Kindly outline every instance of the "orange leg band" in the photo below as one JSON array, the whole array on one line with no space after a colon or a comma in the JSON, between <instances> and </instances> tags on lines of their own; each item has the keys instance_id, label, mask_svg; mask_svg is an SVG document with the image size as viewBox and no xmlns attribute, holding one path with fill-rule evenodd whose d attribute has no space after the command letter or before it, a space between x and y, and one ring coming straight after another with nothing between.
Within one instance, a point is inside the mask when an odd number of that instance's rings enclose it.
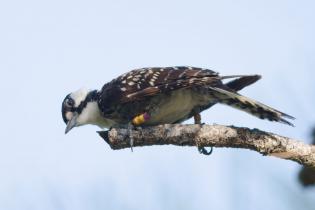
<instances>
[{"instance_id":1,"label":"orange leg band","mask_svg":"<svg viewBox=\"0 0 315 210\"><path fill-rule=\"evenodd\" d=\"M144 123L150 119L150 115L148 113L144 113L144 114L139 115L135 117L134 117L132 121L133 125L138 126Z\"/></svg>"}]
</instances>

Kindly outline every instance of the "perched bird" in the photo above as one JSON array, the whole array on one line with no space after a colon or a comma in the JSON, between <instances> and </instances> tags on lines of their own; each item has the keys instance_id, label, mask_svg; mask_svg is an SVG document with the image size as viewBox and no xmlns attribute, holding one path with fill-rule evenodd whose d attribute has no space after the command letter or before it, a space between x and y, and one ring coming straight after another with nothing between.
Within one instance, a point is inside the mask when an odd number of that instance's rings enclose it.
<instances>
[{"instance_id":1,"label":"perched bird","mask_svg":"<svg viewBox=\"0 0 315 210\"><path fill-rule=\"evenodd\" d=\"M133 70L120 76L103 86L101 90L91 90L81 89L66 96L62 104L62 116L65 123L67 124L65 132L68 133L73 127L89 124L97 125L102 128L121 127L129 125L138 126L148 126L164 124L180 123L194 116L195 123L201 123L201 118L199 113L217 103L225 104L244 111L257 117L287 124L293 126L290 122L285 119L294 119L293 117L261 103L237 93L237 91L255 82L260 79L260 75L240 76L221 76L212 70L192 67L170 67L156 68L145 68ZM227 83L223 83L224 80L235 79Z\"/></svg>"}]
</instances>

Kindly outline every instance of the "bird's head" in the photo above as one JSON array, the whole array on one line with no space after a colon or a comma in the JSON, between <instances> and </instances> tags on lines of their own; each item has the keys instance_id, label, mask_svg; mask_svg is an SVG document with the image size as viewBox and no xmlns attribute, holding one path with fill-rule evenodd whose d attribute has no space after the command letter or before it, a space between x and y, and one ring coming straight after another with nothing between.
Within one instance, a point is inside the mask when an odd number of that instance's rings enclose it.
<instances>
[{"instance_id":1,"label":"bird's head","mask_svg":"<svg viewBox=\"0 0 315 210\"><path fill-rule=\"evenodd\" d=\"M90 90L83 88L71 93L66 96L62 103L62 115L63 119L67 126L66 127L65 133L68 133L72 128L89 123L92 116L90 103L91 104L96 104L97 98L97 92L96 90L92 91L88 91Z\"/></svg>"}]
</instances>

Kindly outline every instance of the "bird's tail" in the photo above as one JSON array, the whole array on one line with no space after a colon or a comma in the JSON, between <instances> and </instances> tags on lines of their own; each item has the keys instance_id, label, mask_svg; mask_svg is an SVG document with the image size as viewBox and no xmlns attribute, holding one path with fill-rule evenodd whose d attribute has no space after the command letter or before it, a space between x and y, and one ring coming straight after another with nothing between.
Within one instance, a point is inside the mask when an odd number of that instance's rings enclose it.
<instances>
[{"instance_id":1,"label":"bird's tail","mask_svg":"<svg viewBox=\"0 0 315 210\"><path fill-rule=\"evenodd\" d=\"M211 91L213 95L217 98L219 102L224 104L229 105L235 108L242 110L246 112L262 119L266 119L287 124L291 126L295 126L290 122L285 119L285 118L293 120L295 118L289 115L256 101L250 98L241 95L235 92L233 92L219 88L215 87L210 87Z\"/></svg>"},{"instance_id":2,"label":"bird's tail","mask_svg":"<svg viewBox=\"0 0 315 210\"><path fill-rule=\"evenodd\" d=\"M238 91L258 81L262 77L259 75L247 75L239 77L238 78L231 81L227 83L225 83L225 87L226 86L230 89L234 91Z\"/></svg>"}]
</instances>

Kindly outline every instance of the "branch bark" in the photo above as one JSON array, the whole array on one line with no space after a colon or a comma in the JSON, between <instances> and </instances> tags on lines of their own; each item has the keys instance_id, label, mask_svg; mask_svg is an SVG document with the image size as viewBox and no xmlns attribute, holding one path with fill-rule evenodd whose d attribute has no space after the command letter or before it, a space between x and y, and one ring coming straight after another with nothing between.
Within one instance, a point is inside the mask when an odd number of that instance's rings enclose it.
<instances>
[{"instance_id":1,"label":"branch bark","mask_svg":"<svg viewBox=\"0 0 315 210\"><path fill-rule=\"evenodd\" d=\"M313 167L303 166L299 174L299 179L302 185L306 187L310 186L314 186L315 184L315 167ZM312 140L313 138L312 144L315 145L315 128L313 128L312 133Z\"/></svg>"},{"instance_id":2,"label":"branch bark","mask_svg":"<svg viewBox=\"0 0 315 210\"><path fill-rule=\"evenodd\" d=\"M199 125L195 124L191 125L173 124L168 124L151 127L139 128L131 132L134 140L134 147L141 146L164 145L191 146L214 147L224 147L250 149L264 155L273 156L280 158L294 161L306 166L315 168L315 146L306 144L302 142L275 134L255 129L243 128L231 126L213 125ZM130 148L129 137L129 133L127 129L123 128L112 128L111 130L98 132L103 139L109 144L111 148L115 150L119 149Z\"/></svg>"}]
</instances>

